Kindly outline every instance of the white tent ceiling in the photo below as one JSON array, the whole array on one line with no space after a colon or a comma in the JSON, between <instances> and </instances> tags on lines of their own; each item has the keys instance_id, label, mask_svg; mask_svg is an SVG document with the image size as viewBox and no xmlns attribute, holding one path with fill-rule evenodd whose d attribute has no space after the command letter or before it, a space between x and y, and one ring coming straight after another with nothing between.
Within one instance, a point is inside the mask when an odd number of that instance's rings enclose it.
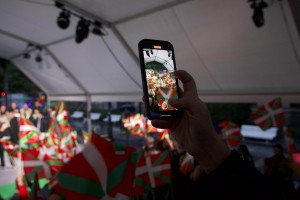
<instances>
[{"instance_id":1,"label":"white tent ceiling","mask_svg":"<svg viewBox=\"0 0 300 200\"><path fill-rule=\"evenodd\" d=\"M269 7L264 10L266 24L262 28L256 28L251 19L252 11L249 4L246 0L130 0L59 0L68 8L80 15L103 22L108 35L103 37L91 34L80 44L75 43L74 36L78 18L72 15L70 27L65 30L60 29L55 22L60 11L54 4L54 0L0 0L0 57L10 60L48 95L49 99L54 100L127 101L141 101L142 93L137 47L138 42L145 37L170 41L174 45L178 69L185 69L194 76L202 99L207 102L251 102L266 101L280 95L286 102L300 102L300 40L288 0L278 1L268 1ZM43 54L43 64L36 63L34 58L37 51L32 51L30 59L24 59L22 54L29 42L41 46Z\"/></svg>"}]
</instances>

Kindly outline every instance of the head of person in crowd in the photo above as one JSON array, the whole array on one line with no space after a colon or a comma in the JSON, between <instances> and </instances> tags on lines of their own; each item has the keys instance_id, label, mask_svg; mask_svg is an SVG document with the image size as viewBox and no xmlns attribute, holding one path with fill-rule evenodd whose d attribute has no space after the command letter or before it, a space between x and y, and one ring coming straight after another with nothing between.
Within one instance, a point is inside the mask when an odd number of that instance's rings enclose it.
<instances>
[{"instance_id":1,"label":"head of person in crowd","mask_svg":"<svg viewBox=\"0 0 300 200\"><path fill-rule=\"evenodd\" d=\"M147 152L155 151L156 150L155 147L155 139L151 136L147 136L145 140L145 143L144 150Z\"/></svg>"},{"instance_id":2,"label":"head of person in crowd","mask_svg":"<svg viewBox=\"0 0 300 200\"><path fill-rule=\"evenodd\" d=\"M3 103L0 107L0 113L1 115L5 115L7 110L6 107L5 103L4 105Z\"/></svg>"},{"instance_id":3,"label":"head of person in crowd","mask_svg":"<svg viewBox=\"0 0 300 200\"><path fill-rule=\"evenodd\" d=\"M40 119L44 116L43 115L40 108L34 108L33 113L33 117L36 119Z\"/></svg>"},{"instance_id":4,"label":"head of person in crowd","mask_svg":"<svg viewBox=\"0 0 300 200\"><path fill-rule=\"evenodd\" d=\"M273 147L274 156L283 156L284 155L283 152L284 154L284 149L282 145L280 144L275 144Z\"/></svg>"},{"instance_id":5,"label":"head of person in crowd","mask_svg":"<svg viewBox=\"0 0 300 200\"><path fill-rule=\"evenodd\" d=\"M11 108L14 112L16 109L19 109L17 103L13 102L12 102L10 106L10 110Z\"/></svg>"},{"instance_id":6,"label":"head of person in crowd","mask_svg":"<svg viewBox=\"0 0 300 200\"><path fill-rule=\"evenodd\" d=\"M15 113L13 109L11 108L9 109L8 110L8 119L10 120L14 118L15 117Z\"/></svg>"}]
</instances>

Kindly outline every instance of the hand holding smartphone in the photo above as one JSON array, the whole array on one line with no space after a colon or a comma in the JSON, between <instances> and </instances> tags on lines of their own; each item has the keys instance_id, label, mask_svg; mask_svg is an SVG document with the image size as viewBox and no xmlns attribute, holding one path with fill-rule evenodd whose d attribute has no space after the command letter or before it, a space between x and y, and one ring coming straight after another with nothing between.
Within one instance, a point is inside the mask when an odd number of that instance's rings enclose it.
<instances>
[{"instance_id":1,"label":"hand holding smartphone","mask_svg":"<svg viewBox=\"0 0 300 200\"><path fill-rule=\"evenodd\" d=\"M148 39L144 39L139 42L138 47L142 79L143 83L143 89L145 100L146 114L149 119L171 119L180 116L183 112L171 106L168 102L169 99L176 99L180 98L179 92L178 81L175 77L173 72L176 70L175 58L173 45L170 42L166 41Z\"/></svg>"}]
</instances>

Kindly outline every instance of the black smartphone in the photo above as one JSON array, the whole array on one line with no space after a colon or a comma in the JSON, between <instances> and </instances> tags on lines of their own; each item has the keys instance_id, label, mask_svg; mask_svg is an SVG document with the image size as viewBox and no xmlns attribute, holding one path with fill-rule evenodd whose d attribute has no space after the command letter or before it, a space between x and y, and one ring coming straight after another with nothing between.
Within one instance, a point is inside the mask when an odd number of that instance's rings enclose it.
<instances>
[{"instance_id":1,"label":"black smartphone","mask_svg":"<svg viewBox=\"0 0 300 200\"><path fill-rule=\"evenodd\" d=\"M180 98L178 82L174 75L174 71L176 68L175 58L173 45L167 41L148 39L143 39L138 44L141 72L143 84L144 99L145 103L146 110L146 114L149 119L169 119L177 117L181 115L182 111L175 108L171 106L168 102L168 100L173 98L176 99Z\"/></svg>"}]
</instances>

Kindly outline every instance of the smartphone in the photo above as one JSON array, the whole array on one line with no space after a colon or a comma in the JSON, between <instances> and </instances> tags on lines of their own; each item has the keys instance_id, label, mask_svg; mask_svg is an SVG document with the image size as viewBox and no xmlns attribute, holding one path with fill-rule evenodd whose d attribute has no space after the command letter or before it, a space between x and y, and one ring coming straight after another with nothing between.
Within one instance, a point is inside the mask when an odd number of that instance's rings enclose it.
<instances>
[{"instance_id":1,"label":"smartphone","mask_svg":"<svg viewBox=\"0 0 300 200\"><path fill-rule=\"evenodd\" d=\"M173 74L176 69L175 58L173 45L167 41L148 39L143 39L138 44L141 73L143 84L143 89L146 112L147 118L151 120L154 119L170 119L178 117L182 114L182 110L177 109L171 106L168 102L169 99L176 99L180 98L178 83L178 81Z\"/></svg>"}]
</instances>

